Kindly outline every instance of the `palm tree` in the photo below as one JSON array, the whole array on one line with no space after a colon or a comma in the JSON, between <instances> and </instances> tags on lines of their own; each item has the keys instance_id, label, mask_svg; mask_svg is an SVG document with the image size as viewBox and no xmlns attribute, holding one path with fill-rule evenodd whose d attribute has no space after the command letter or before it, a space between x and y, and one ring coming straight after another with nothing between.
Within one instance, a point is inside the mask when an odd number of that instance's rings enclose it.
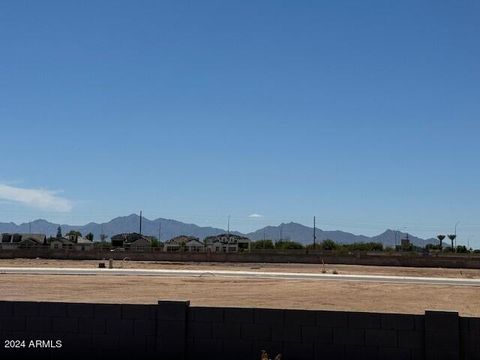
<instances>
[{"instance_id":1,"label":"palm tree","mask_svg":"<svg viewBox=\"0 0 480 360\"><path fill-rule=\"evenodd\" d=\"M451 247L453 253L455 251L454 246L454 241L456 237L456 235L455 234L451 234L449 235L448 236L448 237L451 241Z\"/></svg>"},{"instance_id":2,"label":"palm tree","mask_svg":"<svg viewBox=\"0 0 480 360\"><path fill-rule=\"evenodd\" d=\"M444 235L437 235L437 239L439 240L440 244L439 243L440 247L440 250L442 250L443 246L443 240L444 240L446 236Z\"/></svg>"}]
</instances>

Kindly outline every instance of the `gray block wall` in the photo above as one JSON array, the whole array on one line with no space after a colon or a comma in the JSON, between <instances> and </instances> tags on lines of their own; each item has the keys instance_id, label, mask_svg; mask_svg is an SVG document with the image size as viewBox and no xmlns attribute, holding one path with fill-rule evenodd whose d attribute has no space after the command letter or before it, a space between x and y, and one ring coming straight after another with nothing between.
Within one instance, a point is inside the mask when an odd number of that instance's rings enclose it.
<instances>
[{"instance_id":1,"label":"gray block wall","mask_svg":"<svg viewBox=\"0 0 480 360\"><path fill-rule=\"evenodd\" d=\"M455 312L426 311L425 315L389 314L331 311L205 307L191 307L188 301L160 301L154 305L64 303L40 302L14 302L2 301L0 305L0 337L2 341L0 353L2 359L24 354L54 358L62 358L66 355L84 358L90 355L112 357L128 354L140 358L171 359L260 359L261 350L266 350L272 359L280 352L283 359L409 359L480 359L480 318L459 317ZM5 349L5 340L62 340L62 349Z\"/></svg>"}]
</instances>

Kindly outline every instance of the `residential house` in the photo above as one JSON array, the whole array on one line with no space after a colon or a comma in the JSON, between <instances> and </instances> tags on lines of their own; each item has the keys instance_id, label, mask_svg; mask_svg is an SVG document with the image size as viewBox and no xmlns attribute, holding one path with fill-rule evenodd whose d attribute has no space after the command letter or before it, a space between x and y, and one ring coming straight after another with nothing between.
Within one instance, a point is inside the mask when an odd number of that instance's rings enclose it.
<instances>
[{"instance_id":1,"label":"residential house","mask_svg":"<svg viewBox=\"0 0 480 360\"><path fill-rule=\"evenodd\" d=\"M51 249L64 249L73 250L75 245L75 243L71 240L65 237L53 237L49 239L49 245Z\"/></svg>"},{"instance_id":2,"label":"residential house","mask_svg":"<svg viewBox=\"0 0 480 360\"><path fill-rule=\"evenodd\" d=\"M204 251L204 243L200 242L198 238L193 236L180 235L171 239L165 243L164 247L164 251L169 252L179 251L196 252L200 252Z\"/></svg>"},{"instance_id":3,"label":"residential house","mask_svg":"<svg viewBox=\"0 0 480 360\"><path fill-rule=\"evenodd\" d=\"M94 245L93 241L89 240L88 239L78 235L79 234L69 234L65 236L72 244L73 242L73 247L75 250L82 251L88 251L94 249Z\"/></svg>"},{"instance_id":4,"label":"residential house","mask_svg":"<svg viewBox=\"0 0 480 360\"><path fill-rule=\"evenodd\" d=\"M111 237L112 247L117 248L122 247L129 250L140 251L150 249L152 240L151 237L146 236L136 233L124 233L122 234L118 234Z\"/></svg>"},{"instance_id":5,"label":"residential house","mask_svg":"<svg viewBox=\"0 0 480 360\"><path fill-rule=\"evenodd\" d=\"M251 251L251 240L246 237L234 234L221 234L214 236L210 236L204 239L205 247L208 252L234 252Z\"/></svg>"},{"instance_id":6,"label":"residential house","mask_svg":"<svg viewBox=\"0 0 480 360\"><path fill-rule=\"evenodd\" d=\"M1 235L1 241L0 245L2 249L6 249L29 248L38 247L46 245L46 234L15 233L5 233Z\"/></svg>"}]
</instances>

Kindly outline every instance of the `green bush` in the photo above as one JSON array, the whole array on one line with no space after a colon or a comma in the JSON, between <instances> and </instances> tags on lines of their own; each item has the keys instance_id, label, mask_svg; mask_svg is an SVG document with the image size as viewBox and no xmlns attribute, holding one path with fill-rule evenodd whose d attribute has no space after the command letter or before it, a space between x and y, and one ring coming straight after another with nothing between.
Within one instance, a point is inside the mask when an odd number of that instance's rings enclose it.
<instances>
[{"instance_id":1,"label":"green bush","mask_svg":"<svg viewBox=\"0 0 480 360\"><path fill-rule=\"evenodd\" d=\"M286 240L282 240L275 243L275 249L280 249L284 250L291 249L304 249L304 246L300 243L292 241Z\"/></svg>"},{"instance_id":2,"label":"green bush","mask_svg":"<svg viewBox=\"0 0 480 360\"><path fill-rule=\"evenodd\" d=\"M259 240L251 243L251 248L254 249L273 249L275 248L273 243L272 240Z\"/></svg>"}]
</instances>

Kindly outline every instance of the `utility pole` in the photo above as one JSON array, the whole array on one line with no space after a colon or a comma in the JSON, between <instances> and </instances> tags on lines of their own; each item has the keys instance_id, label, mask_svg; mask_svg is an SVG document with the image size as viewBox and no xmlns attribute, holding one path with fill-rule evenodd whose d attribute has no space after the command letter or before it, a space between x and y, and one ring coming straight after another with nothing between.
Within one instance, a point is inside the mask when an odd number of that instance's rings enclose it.
<instances>
[{"instance_id":1,"label":"utility pole","mask_svg":"<svg viewBox=\"0 0 480 360\"><path fill-rule=\"evenodd\" d=\"M161 223L159 220L159 226L158 239L159 243L161 240Z\"/></svg>"},{"instance_id":2,"label":"utility pole","mask_svg":"<svg viewBox=\"0 0 480 360\"><path fill-rule=\"evenodd\" d=\"M313 220L313 248L315 251L316 243L316 218L314 215Z\"/></svg>"},{"instance_id":3,"label":"utility pole","mask_svg":"<svg viewBox=\"0 0 480 360\"><path fill-rule=\"evenodd\" d=\"M31 231L31 222L29 222L29 234L33 233Z\"/></svg>"},{"instance_id":4,"label":"utility pole","mask_svg":"<svg viewBox=\"0 0 480 360\"><path fill-rule=\"evenodd\" d=\"M140 215L139 230L139 234L142 235L142 211L140 211Z\"/></svg>"},{"instance_id":5,"label":"utility pole","mask_svg":"<svg viewBox=\"0 0 480 360\"><path fill-rule=\"evenodd\" d=\"M280 241L282 241L283 237L283 224L284 223L280 224Z\"/></svg>"},{"instance_id":6,"label":"utility pole","mask_svg":"<svg viewBox=\"0 0 480 360\"><path fill-rule=\"evenodd\" d=\"M230 215L228 215L227 226L227 241L230 242Z\"/></svg>"},{"instance_id":7,"label":"utility pole","mask_svg":"<svg viewBox=\"0 0 480 360\"><path fill-rule=\"evenodd\" d=\"M454 233L455 237L455 248L457 247L457 240L456 238L457 238L456 234L457 236L457 227L460 222L461 221L457 221L455 225Z\"/></svg>"}]
</instances>

